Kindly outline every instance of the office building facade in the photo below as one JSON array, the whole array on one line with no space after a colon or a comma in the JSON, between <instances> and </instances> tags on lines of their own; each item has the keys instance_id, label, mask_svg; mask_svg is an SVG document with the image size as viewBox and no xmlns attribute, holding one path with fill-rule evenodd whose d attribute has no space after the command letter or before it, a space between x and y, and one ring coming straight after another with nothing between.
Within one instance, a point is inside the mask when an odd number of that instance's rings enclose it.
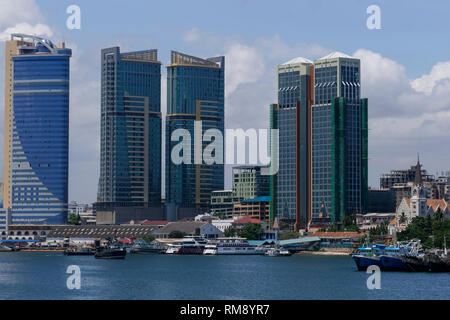
<instances>
[{"instance_id":1,"label":"office building facade","mask_svg":"<svg viewBox=\"0 0 450 320\"><path fill-rule=\"evenodd\" d=\"M6 46L7 52L7 80L6 87L12 91L6 93L7 99L5 114L5 129L10 130L9 137L5 136L5 160L9 156L9 171L7 162L5 167L8 174L5 180L5 208L11 208L11 224L64 224L67 220L68 194L68 156L69 134L69 62L72 52L62 44L59 48L49 40L34 36L19 34L13 34Z\"/></svg>"},{"instance_id":2,"label":"office building facade","mask_svg":"<svg viewBox=\"0 0 450 320\"><path fill-rule=\"evenodd\" d=\"M208 129L217 129L224 135L224 81L225 57L218 57L203 59L172 51L171 56L171 62L167 67L167 104L166 127L166 202L178 206L196 208L209 208L212 190L223 190L224 184L224 165L215 163L210 165L203 163L194 165L195 137L200 138L200 146L202 155L204 148L211 142L201 139L199 135L203 136ZM172 150L181 141L172 141L172 133L178 129L185 129L189 134L191 139L190 143L191 157L189 163L175 164L171 158ZM223 157L222 151L217 157Z\"/></svg>"},{"instance_id":3,"label":"office building facade","mask_svg":"<svg viewBox=\"0 0 450 320\"><path fill-rule=\"evenodd\" d=\"M279 129L279 169L277 174L271 178L271 214L272 220L275 216L296 221L295 227L297 231L301 226L305 227L310 219L311 205L310 201L311 169L311 107L313 96L313 77L314 69L312 61L299 57L278 66L278 104L271 106L271 129Z\"/></svg>"},{"instance_id":4,"label":"office building facade","mask_svg":"<svg viewBox=\"0 0 450 320\"><path fill-rule=\"evenodd\" d=\"M233 202L256 198L262 196L270 196L270 175L261 175L261 170L265 168L268 169L267 167L255 166L237 166L232 168L233 184Z\"/></svg>"},{"instance_id":5,"label":"office building facade","mask_svg":"<svg viewBox=\"0 0 450 320\"><path fill-rule=\"evenodd\" d=\"M314 104L312 108L312 216L319 215L321 208L325 207L333 222L339 222L343 220L344 216L359 213L366 213L368 200L367 183L367 99L360 99L360 60L338 52L334 52L314 62Z\"/></svg>"},{"instance_id":6,"label":"office building facade","mask_svg":"<svg viewBox=\"0 0 450 320\"><path fill-rule=\"evenodd\" d=\"M101 50L102 81L101 90L101 160L98 196L99 200L98 206L103 208L126 207L140 207L159 206L161 202L161 114L160 106L161 86L161 64L157 59L157 50L149 50L121 53L119 46Z\"/></svg>"}]
</instances>

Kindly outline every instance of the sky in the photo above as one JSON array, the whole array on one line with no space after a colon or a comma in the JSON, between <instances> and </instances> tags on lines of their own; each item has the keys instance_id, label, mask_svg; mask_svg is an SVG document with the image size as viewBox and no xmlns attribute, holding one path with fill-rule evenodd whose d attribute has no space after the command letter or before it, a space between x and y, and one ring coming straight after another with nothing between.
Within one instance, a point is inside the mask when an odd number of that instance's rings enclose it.
<instances>
[{"instance_id":1,"label":"sky","mask_svg":"<svg viewBox=\"0 0 450 320\"><path fill-rule=\"evenodd\" d=\"M100 49L119 45L122 52L158 48L158 59L163 62L161 103L163 115L166 109L166 66L170 60L170 51L175 50L199 57L226 56L225 128L269 128L269 105L276 102L276 66L298 56L314 60L334 51L340 51L361 59L362 96L369 99L369 186L378 187L380 175L394 169L404 169L415 163L419 152L424 168L434 175L450 169L450 44L448 40L450 8L450 1L426 1L400 0L378 1L352 0L271 1L261 0L193 0L189 1L109 0L83 1L69 0L0 0L0 88L4 88L4 43L12 32L27 33L46 36L56 43L63 41L72 49L70 96L70 151L69 200L87 203L96 201L99 171L100 129ZM67 7L74 4L81 8L81 30L70 30L66 27ZM366 25L368 5L379 5L381 12L381 29L369 30ZM0 89L0 150L3 150L3 131L4 89ZM226 189L231 187L231 169L226 167Z\"/></svg>"}]
</instances>

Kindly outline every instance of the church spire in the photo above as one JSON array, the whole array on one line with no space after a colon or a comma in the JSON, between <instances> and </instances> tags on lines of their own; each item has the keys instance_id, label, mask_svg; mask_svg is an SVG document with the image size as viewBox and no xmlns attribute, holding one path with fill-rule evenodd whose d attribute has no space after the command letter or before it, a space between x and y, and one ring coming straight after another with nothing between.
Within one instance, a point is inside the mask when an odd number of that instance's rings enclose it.
<instances>
[{"instance_id":1,"label":"church spire","mask_svg":"<svg viewBox=\"0 0 450 320\"><path fill-rule=\"evenodd\" d=\"M419 153L418 155L416 167L415 178L415 185L421 186L423 183L421 167Z\"/></svg>"}]
</instances>

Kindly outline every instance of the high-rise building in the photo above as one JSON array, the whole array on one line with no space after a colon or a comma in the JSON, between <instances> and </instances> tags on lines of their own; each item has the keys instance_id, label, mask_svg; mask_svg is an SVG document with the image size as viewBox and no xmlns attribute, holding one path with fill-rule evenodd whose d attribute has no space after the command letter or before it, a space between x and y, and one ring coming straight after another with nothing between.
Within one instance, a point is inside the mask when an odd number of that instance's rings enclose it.
<instances>
[{"instance_id":1,"label":"high-rise building","mask_svg":"<svg viewBox=\"0 0 450 320\"><path fill-rule=\"evenodd\" d=\"M279 129L279 171L271 180L272 196L271 217L277 216L283 218L296 221L296 229L306 225L310 219L311 205L310 201L311 169L311 107L313 96L313 77L314 69L312 61L299 57L278 66L278 105L271 105L271 129Z\"/></svg>"},{"instance_id":2,"label":"high-rise building","mask_svg":"<svg viewBox=\"0 0 450 320\"><path fill-rule=\"evenodd\" d=\"M195 164L194 158L196 137L200 134L203 136L207 129L218 129L224 135L224 81L225 57L218 57L203 59L172 51L171 56L171 62L167 67L167 104L166 127L166 202L179 206L195 208L209 208L211 194L212 190L223 190L224 184L224 165L215 163L210 165L203 162ZM190 133L192 155L190 163L175 164L171 158L172 148L181 142L172 140L172 133L177 129L185 129ZM200 146L202 151L211 142L203 141ZM223 158L223 154L215 155Z\"/></svg>"},{"instance_id":3,"label":"high-rise building","mask_svg":"<svg viewBox=\"0 0 450 320\"><path fill-rule=\"evenodd\" d=\"M11 195L10 172L11 150L11 127L12 105L13 74L13 64L12 57L19 54L18 47L25 45L33 45L33 43L25 41L21 37L21 40L13 36L10 40L5 42L5 86L4 131L4 150L3 155L4 159L3 164L3 187L2 185L3 193L3 208L10 208L11 204Z\"/></svg>"},{"instance_id":4,"label":"high-rise building","mask_svg":"<svg viewBox=\"0 0 450 320\"><path fill-rule=\"evenodd\" d=\"M239 166L233 167L232 171L233 181L232 183L233 187L233 202L244 200L256 198L262 196L270 196L270 176L261 174L261 170L269 167L255 166L247 166Z\"/></svg>"},{"instance_id":5,"label":"high-rise building","mask_svg":"<svg viewBox=\"0 0 450 320\"><path fill-rule=\"evenodd\" d=\"M161 80L161 64L157 59L157 50L150 50L121 53L119 46L101 50L102 83L101 88L101 164L98 196L101 207L139 207L158 206L161 202L161 114L160 110Z\"/></svg>"},{"instance_id":6,"label":"high-rise building","mask_svg":"<svg viewBox=\"0 0 450 320\"><path fill-rule=\"evenodd\" d=\"M5 207L11 208L11 224L61 224L67 222L68 190L68 152L69 130L69 62L72 52L63 44L58 48L50 40L30 35L13 34L6 45L6 83L5 130L10 131L5 133Z\"/></svg>"},{"instance_id":7,"label":"high-rise building","mask_svg":"<svg viewBox=\"0 0 450 320\"><path fill-rule=\"evenodd\" d=\"M318 215L323 206L334 222L342 221L345 215L349 215L357 213L366 213L367 205L367 99L360 99L360 60L338 52L334 52L314 62L314 104L312 108L312 215Z\"/></svg>"}]
</instances>

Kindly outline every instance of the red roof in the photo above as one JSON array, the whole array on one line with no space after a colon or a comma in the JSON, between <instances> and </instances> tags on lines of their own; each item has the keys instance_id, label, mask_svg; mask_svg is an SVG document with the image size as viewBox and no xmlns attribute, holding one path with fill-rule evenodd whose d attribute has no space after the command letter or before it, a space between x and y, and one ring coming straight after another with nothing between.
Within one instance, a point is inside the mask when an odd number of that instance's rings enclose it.
<instances>
[{"instance_id":1,"label":"red roof","mask_svg":"<svg viewBox=\"0 0 450 320\"><path fill-rule=\"evenodd\" d=\"M366 233L348 232L316 232L312 235L322 238L360 238L366 235L364 234Z\"/></svg>"},{"instance_id":2,"label":"red roof","mask_svg":"<svg viewBox=\"0 0 450 320\"><path fill-rule=\"evenodd\" d=\"M149 225L153 226L164 225L168 224L168 221L164 220L157 220L153 221L149 220L145 220L147 221L142 222L142 225Z\"/></svg>"},{"instance_id":3,"label":"red roof","mask_svg":"<svg viewBox=\"0 0 450 320\"><path fill-rule=\"evenodd\" d=\"M245 224L256 223L261 224L262 222L262 221L258 219L252 218L249 216L245 216L232 222L232 224Z\"/></svg>"},{"instance_id":4,"label":"red roof","mask_svg":"<svg viewBox=\"0 0 450 320\"><path fill-rule=\"evenodd\" d=\"M168 224L168 221L164 220L137 220L133 221L132 219L134 225L144 225L155 226L164 225ZM131 221L129 221L123 224L127 225L131 225Z\"/></svg>"}]
</instances>

